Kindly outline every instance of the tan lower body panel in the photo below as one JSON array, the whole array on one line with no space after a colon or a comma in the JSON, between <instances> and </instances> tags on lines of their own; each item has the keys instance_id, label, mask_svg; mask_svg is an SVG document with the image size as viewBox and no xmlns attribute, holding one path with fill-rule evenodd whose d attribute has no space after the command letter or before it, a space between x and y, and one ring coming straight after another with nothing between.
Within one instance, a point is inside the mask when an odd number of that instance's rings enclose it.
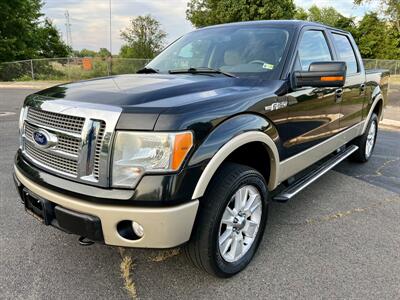
<instances>
[{"instance_id":1,"label":"tan lower body panel","mask_svg":"<svg viewBox=\"0 0 400 300\"><path fill-rule=\"evenodd\" d=\"M95 204L84 201L77 198L58 193L38 185L27 178L15 167L15 173L19 181L27 188L39 196L49 201L71 210L99 217L101 221L105 243L109 245L128 247L153 248L170 248L181 244L189 240L199 204L198 200L178 206L163 208L129 207L123 206ZM124 238L119 235L116 228L118 223L123 220L132 220L142 225L144 229L144 236L137 240L132 241Z\"/></svg>"},{"instance_id":2,"label":"tan lower body panel","mask_svg":"<svg viewBox=\"0 0 400 300\"><path fill-rule=\"evenodd\" d=\"M308 167L325 157L334 151L352 140L358 136L362 134L363 129L365 121L363 121L348 129L306 150L298 154L283 161L279 165L279 182L283 181L294 175Z\"/></svg>"}]
</instances>

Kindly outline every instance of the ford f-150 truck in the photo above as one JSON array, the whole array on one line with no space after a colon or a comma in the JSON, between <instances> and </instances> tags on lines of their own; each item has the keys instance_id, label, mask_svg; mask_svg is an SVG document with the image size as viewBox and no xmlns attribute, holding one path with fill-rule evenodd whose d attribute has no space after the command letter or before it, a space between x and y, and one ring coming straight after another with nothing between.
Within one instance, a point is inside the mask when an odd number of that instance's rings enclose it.
<instances>
[{"instance_id":1,"label":"ford f-150 truck","mask_svg":"<svg viewBox=\"0 0 400 300\"><path fill-rule=\"evenodd\" d=\"M81 243L98 242L122 247L167 248L183 245L188 258L198 267L219 277L229 277L244 269L250 262L260 243L267 222L268 204L272 201L286 202L337 164L348 157L359 162L368 162L374 148L378 127L386 101L389 73L381 70L365 72L359 51L351 35L347 32L315 23L299 21L258 21L219 25L200 29L185 35L173 43L136 74L115 76L59 85L28 96L21 111L19 124L20 147L15 157L15 182L26 211L38 218L43 223L80 236Z\"/></svg>"}]
</instances>

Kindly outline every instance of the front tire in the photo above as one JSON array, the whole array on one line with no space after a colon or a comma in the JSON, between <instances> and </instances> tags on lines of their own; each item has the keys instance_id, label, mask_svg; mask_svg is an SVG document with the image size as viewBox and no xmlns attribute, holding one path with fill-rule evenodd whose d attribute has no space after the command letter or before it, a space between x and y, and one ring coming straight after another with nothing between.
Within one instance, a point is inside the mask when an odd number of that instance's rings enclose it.
<instances>
[{"instance_id":1,"label":"front tire","mask_svg":"<svg viewBox=\"0 0 400 300\"><path fill-rule=\"evenodd\" d=\"M264 178L256 169L233 163L225 163L217 172L212 180L204 197L201 201L199 212L190 242L185 246L185 252L190 261L197 267L213 275L220 277L229 277L241 271L249 264L257 249L262 238L266 223L268 210L268 192Z\"/></svg>"},{"instance_id":2,"label":"front tire","mask_svg":"<svg viewBox=\"0 0 400 300\"><path fill-rule=\"evenodd\" d=\"M353 144L358 146L359 148L356 152L355 151L351 157L351 159L354 161L363 163L368 161L372 155L375 146L378 129L378 119L377 114L373 113L368 123L368 125L364 134L354 140Z\"/></svg>"}]
</instances>

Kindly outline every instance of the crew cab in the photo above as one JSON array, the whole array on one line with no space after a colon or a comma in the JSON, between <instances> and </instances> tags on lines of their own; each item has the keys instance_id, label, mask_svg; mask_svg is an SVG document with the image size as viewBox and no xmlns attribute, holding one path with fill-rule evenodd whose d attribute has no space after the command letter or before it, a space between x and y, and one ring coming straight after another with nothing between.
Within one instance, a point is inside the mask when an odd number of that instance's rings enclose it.
<instances>
[{"instance_id":1,"label":"crew cab","mask_svg":"<svg viewBox=\"0 0 400 300\"><path fill-rule=\"evenodd\" d=\"M175 41L136 74L114 76L60 85L34 93L26 98L19 118L20 146L15 157L15 182L26 211L36 217L43 223L80 236L83 244L97 242L121 247L168 248L183 245L188 258L198 267L218 277L229 277L239 272L249 264L259 245L266 225L269 202L274 201L287 202L303 189L347 157L359 162L366 162L371 158L386 101L389 73L381 70L365 71L359 51L350 33L315 23L300 21L255 21L212 26L196 30Z\"/></svg>"}]
</instances>

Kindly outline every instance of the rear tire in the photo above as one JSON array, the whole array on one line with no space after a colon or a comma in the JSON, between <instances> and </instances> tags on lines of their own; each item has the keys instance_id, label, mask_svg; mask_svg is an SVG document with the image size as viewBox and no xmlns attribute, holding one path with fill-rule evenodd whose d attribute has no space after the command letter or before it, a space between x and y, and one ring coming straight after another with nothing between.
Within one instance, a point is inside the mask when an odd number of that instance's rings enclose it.
<instances>
[{"instance_id":1,"label":"rear tire","mask_svg":"<svg viewBox=\"0 0 400 300\"><path fill-rule=\"evenodd\" d=\"M220 168L212 180L203 199L201 200L199 212L192 234L191 239L185 248L186 256L195 266L213 275L220 277L230 277L244 269L252 259L261 241L266 224L268 209L268 190L263 176L256 170L246 166L233 163L225 163Z\"/></svg>"},{"instance_id":2,"label":"rear tire","mask_svg":"<svg viewBox=\"0 0 400 300\"><path fill-rule=\"evenodd\" d=\"M368 125L363 135L360 136L353 141L353 144L359 147L357 151L353 153L351 157L350 157L352 161L363 163L368 161L372 155L375 146L378 130L378 119L377 114L373 113L368 123Z\"/></svg>"}]
</instances>

